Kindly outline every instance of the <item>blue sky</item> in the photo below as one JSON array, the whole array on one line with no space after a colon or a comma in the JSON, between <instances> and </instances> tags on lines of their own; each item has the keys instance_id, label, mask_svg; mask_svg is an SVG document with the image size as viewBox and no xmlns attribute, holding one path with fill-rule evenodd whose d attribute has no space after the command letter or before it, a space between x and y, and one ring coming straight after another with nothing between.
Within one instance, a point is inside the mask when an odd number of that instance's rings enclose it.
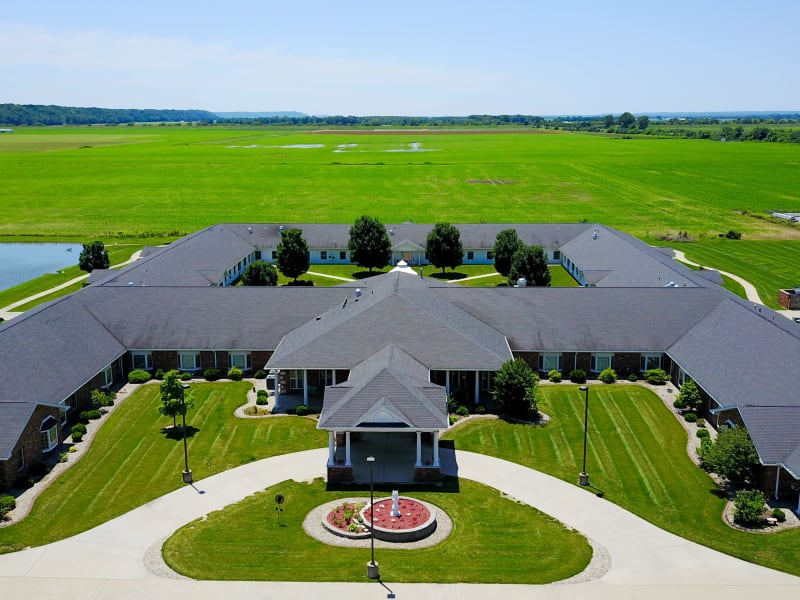
<instances>
[{"instance_id":1,"label":"blue sky","mask_svg":"<svg viewBox=\"0 0 800 600\"><path fill-rule=\"evenodd\" d=\"M221 111L295 110L311 114L381 115L554 114L654 113L676 111L800 110L800 46L797 29L800 15L799 0L651 0L471 1L397 1L229 0L222 2L172 0L124 2L84 0L3 0L0 10L0 102L131 108L197 108Z\"/></svg>"}]
</instances>

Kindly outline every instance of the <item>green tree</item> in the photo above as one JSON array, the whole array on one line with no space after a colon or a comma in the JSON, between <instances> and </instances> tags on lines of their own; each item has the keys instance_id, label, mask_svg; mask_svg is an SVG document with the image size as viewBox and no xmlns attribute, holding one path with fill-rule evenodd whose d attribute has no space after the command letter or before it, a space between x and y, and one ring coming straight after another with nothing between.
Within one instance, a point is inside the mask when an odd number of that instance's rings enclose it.
<instances>
[{"instance_id":1,"label":"green tree","mask_svg":"<svg viewBox=\"0 0 800 600\"><path fill-rule=\"evenodd\" d=\"M95 269L108 269L110 266L110 259L102 241L94 241L88 244L83 244L83 248L79 257L79 266L81 270L91 273Z\"/></svg>"},{"instance_id":2,"label":"green tree","mask_svg":"<svg viewBox=\"0 0 800 600\"><path fill-rule=\"evenodd\" d=\"M642 115L637 118L637 123L638 129L642 131L646 130L649 125L649 117L646 115Z\"/></svg>"},{"instance_id":3,"label":"green tree","mask_svg":"<svg viewBox=\"0 0 800 600\"><path fill-rule=\"evenodd\" d=\"M243 285L248 286L276 286L278 278L276 269L273 265L261 260L255 260L248 265L245 269L242 278Z\"/></svg>"},{"instance_id":4,"label":"green tree","mask_svg":"<svg viewBox=\"0 0 800 600\"><path fill-rule=\"evenodd\" d=\"M536 401L536 387L539 380L538 376L522 358L516 358L505 362L495 376L493 384L492 395L494 401L501 410L515 417L522 418L530 418L535 416L538 412Z\"/></svg>"},{"instance_id":5,"label":"green tree","mask_svg":"<svg viewBox=\"0 0 800 600\"><path fill-rule=\"evenodd\" d=\"M364 215L358 218L351 227L348 248L351 254L351 261L363 267L368 268L370 272L375 268L382 268L388 265L391 259L391 241L385 227L378 219Z\"/></svg>"},{"instance_id":6,"label":"green tree","mask_svg":"<svg viewBox=\"0 0 800 600\"><path fill-rule=\"evenodd\" d=\"M607 130L608 129L614 126L615 119L614 119L613 115L608 114L604 118L604 126Z\"/></svg>"},{"instance_id":7,"label":"green tree","mask_svg":"<svg viewBox=\"0 0 800 600\"><path fill-rule=\"evenodd\" d=\"M294 228L282 231L282 240L277 247L277 264L280 271L286 276L291 278L296 282L298 277L308 270L310 263L310 254L307 243L302 234L302 230L298 228Z\"/></svg>"},{"instance_id":8,"label":"green tree","mask_svg":"<svg viewBox=\"0 0 800 600\"><path fill-rule=\"evenodd\" d=\"M179 370L171 370L164 374L164 379L160 385L160 395L162 403L159 407L159 413L165 416L172 417L173 421L173 428L176 427L176 420L177 416L186 414L188 410L194 408L193 392L183 389Z\"/></svg>"},{"instance_id":9,"label":"green tree","mask_svg":"<svg viewBox=\"0 0 800 600\"><path fill-rule=\"evenodd\" d=\"M754 480L757 467L760 463L758 454L748 432L742 427L721 428L716 441L701 447L700 457L706 469L719 475L735 485Z\"/></svg>"},{"instance_id":10,"label":"green tree","mask_svg":"<svg viewBox=\"0 0 800 600\"><path fill-rule=\"evenodd\" d=\"M511 264L513 256L523 245L515 229L507 229L500 231L497 235L493 248L494 260L494 265L497 272L504 277L508 277L511 268Z\"/></svg>"},{"instance_id":11,"label":"green tree","mask_svg":"<svg viewBox=\"0 0 800 600\"><path fill-rule=\"evenodd\" d=\"M744 525L753 525L760 524L763 519L763 515L766 501L764 495L759 490L740 490L736 492L734 502L734 522Z\"/></svg>"},{"instance_id":12,"label":"green tree","mask_svg":"<svg viewBox=\"0 0 800 600\"><path fill-rule=\"evenodd\" d=\"M693 411L697 411L701 406L703 402L702 397L696 384L693 380L687 379L682 385L675 404L679 408L687 408Z\"/></svg>"},{"instance_id":13,"label":"green tree","mask_svg":"<svg viewBox=\"0 0 800 600\"><path fill-rule=\"evenodd\" d=\"M444 274L446 267L454 268L461 265L463 260L463 247L460 238L460 234L457 228L447 223L437 223L429 233L426 240L426 254L427 260L437 268L441 268Z\"/></svg>"},{"instance_id":14,"label":"green tree","mask_svg":"<svg viewBox=\"0 0 800 600\"><path fill-rule=\"evenodd\" d=\"M618 121L621 128L626 129L630 128L636 123L636 119L632 113L628 112L623 112L620 116Z\"/></svg>"},{"instance_id":15,"label":"green tree","mask_svg":"<svg viewBox=\"0 0 800 600\"><path fill-rule=\"evenodd\" d=\"M551 277L547 262L547 258L541 246L523 246L513 255L508 278L510 286L516 284L519 278L525 278L529 285L543 287L550 286Z\"/></svg>"}]
</instances>

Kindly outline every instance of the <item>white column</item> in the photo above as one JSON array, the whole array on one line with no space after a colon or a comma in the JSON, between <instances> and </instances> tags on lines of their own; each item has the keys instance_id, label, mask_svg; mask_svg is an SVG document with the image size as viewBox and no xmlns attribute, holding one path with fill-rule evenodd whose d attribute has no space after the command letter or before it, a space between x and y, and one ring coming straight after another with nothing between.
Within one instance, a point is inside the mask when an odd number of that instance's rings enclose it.
<instances>
[{"instance_id":1,"label":"white column","mask_svg":"<svg viewBox=\"0 0 800 600\"><path fill-rule=\"evenodd\" d=\"M303 371L303 404L308 406L308 390L307 375L307 371L305 368Z\"/></svg>"},{"instance_id":2,"label":"white column","mask_svg":"<svg viewBox=\"0 0 800 600\"><path fill-rule=\"evenodd\" d=\"M450 371L446 369L446 393L449 394L450 392Z\"/></svg>"},{"instance_id":3,"label":"white column","mask_svg":"<svg viewBox=\"0 0 800 600\"><path fill-rule=\"evenodd\" d=\"M439 432L433 432L433 467L437 468L440 466L439 459Z\"/></svg>"},{"instance_id":4,"label":"white column","mask_svg":"<svg viewBox=\"0 0 800 600\"><path fill-rule=\"evenodd\" d=\"M334 466L335 462L335 431L329 431L329 438L328 442L329 446L329 452L328 465L329 467Z\"/></svg>"},{"instance_id":5,"label":"white column","mask_svg":"<svg viewBox=\"0 0 800 600\"><path fill-rule=\"evenodd\" d=\"M779 485L781 470L781 466L779 465L777 466L776 475L776 480L774 494L774 498L777 500L779 497Z\"/></svg>"},{"instance_id":6,"label":"white column","mask_svg":"<svg viewBox=\"0 0 800 600\"><path fill-rule=\"evenodd\" d=\"M336 375L336 371L334 368L332 371L332 385L336 385L337 383Z\"/></svg>"},{"instance_id":7,"label":"white column","mask_svg":"<svg viewBox=\"0 0 800 600\"><path fill-rule=\"evenodd\" d=\"M416 435L416 462L415 467L422 467L421 448L421 432L417 430Z\"/></svg>"},{"instance_id":8,"label":"white column","mask_svg":"<svg viewBox=\"0 0 800 600\"><path fill-rule=\"evenodd\" d=\"M346 447L345 458L345 466L352 467L351 458L350 434L348 430L345 434L345 443Z\"/></svg>"},{"instance_id":9,"label":"white column","mask_svg":"<svg viewBox=\"0 0 800 600\"><path fill-rule=\"evenodd\" d=\"M274 384L275 388L274 390L275 402L274 401L275 406L279 406L280 391L280 387L279 383L280 377L280 370L277 370L275 376Z\"/></svg>"},{"instance_id":10,"label":"white column","mask_svg":"<svg viewBox=\"0 0 800 600\"><path fill-rule=\"evenodd\" d=\"M474 401L476 405L480 402L480 372L476 370L475 373Z\"/></svg>"}]
</instances>

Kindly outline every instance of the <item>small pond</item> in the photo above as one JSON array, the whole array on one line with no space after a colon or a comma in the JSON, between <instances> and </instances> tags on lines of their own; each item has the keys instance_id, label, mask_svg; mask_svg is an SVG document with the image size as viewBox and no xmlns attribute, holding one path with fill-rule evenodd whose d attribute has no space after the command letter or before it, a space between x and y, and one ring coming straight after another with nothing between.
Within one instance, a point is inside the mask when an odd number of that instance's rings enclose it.
<instances>
[{"instance_id":1,"label":"small pond","mask_svg":"<svg viewBox=\"0 0 800 600\"><path fill-rule=\"evenodd\" d=\"M0 291L4 290L47 273L54 273L65 267L77 265L82 248L82 244L46 243L0 243Z\"/></svg>"}]
</instances>

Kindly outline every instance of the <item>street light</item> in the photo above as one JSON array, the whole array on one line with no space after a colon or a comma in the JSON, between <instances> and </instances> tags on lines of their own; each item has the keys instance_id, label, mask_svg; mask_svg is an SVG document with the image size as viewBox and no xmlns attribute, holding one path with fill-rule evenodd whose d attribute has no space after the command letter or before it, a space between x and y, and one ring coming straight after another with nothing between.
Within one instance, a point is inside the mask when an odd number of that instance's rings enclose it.
<instances>
[{"instance_id":1,"label":"street light","mask_svg":"<svg viewBox=\"0 0 800 600\"><path fill-rule=\"evenodd\" d=\"M186 417L185 390L189 388L189 384L181 383L181 408L182 418L183 440L185 464L185 468L183 472L183 483L190 484L193 482L192 473L189 468L188 459L187 437L186 432Z\"/></svg>"},{"instance_id":2,"label":"street light","mask_svg":"<svg viewBox=\"0 0 800 600\"><path fill-rule=\"evenodd\" d=\"M585 407L584 428L583 451L583 461L582 470L579 476L579 484L582 486L589 486L589 476L586 470L586 457L587 445L588 423L589 390L588 385L578 387L580 390L585 392Z\"/></svg>"},{"instance_id":3,"label":"street light","mask_svg":"<svg viewBox=\"0 0 800 600\"><path fill-rule=\"evenodd\" d=\"M371 555L371 559L368 565L368 578L373 579L379 579L379 564L375 561L374 546L374 489L373 466L375 461L375 457L371 455L366 458L367 463L369 464L370 480L370 515L371 523L370 527Z\"/></svg>"}]
</instances>

